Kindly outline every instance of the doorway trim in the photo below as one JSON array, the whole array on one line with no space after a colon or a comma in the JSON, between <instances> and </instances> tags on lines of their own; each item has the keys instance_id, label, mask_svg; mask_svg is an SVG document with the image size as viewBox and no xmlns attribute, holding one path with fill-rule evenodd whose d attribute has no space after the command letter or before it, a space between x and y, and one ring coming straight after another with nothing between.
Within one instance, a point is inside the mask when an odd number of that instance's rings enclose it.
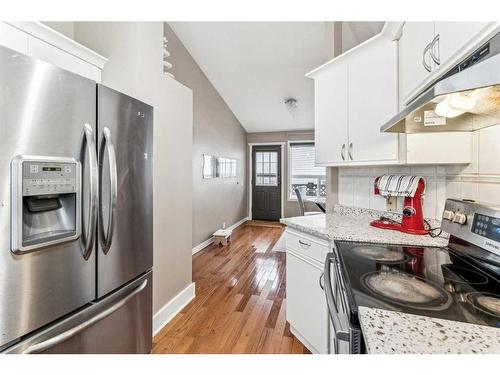
<instances>
[{"instance_id":1,"label":"doorway trim","mask_svg":"<svg viewBox=\"0 0 500 375\"><path fill-rule=\"evenodd\" d=\"M253 147L256 146L277 145L281 145L281 164L280 168L281 182L281 218L285 217L284 216L284 209L285 187L287 183L284 183L283 173L284 167L284 158L286 142L257 142L253 143L248 143L248 201L248 214L249 220L252 220L252 181L253 171L252 164Z\"/></svg>"}]
</instances>

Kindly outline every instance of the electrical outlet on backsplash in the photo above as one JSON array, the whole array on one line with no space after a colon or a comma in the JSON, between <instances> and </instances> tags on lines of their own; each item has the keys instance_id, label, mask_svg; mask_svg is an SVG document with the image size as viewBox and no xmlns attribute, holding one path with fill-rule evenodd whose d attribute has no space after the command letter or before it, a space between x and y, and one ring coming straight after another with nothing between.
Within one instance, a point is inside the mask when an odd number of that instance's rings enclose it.
<instances>
[{"instance_id":1,"label":"electrical outlet on backsplash","mask_svg":"<svg viewBox=\"0 0 500 375\"><path fill-rule=\"evenodd\" d=\"M386 210L390 212L395 212L399 211L398 208L398 201L397 197L388 197L386 200Z\"/></svg>"}]
</instances>

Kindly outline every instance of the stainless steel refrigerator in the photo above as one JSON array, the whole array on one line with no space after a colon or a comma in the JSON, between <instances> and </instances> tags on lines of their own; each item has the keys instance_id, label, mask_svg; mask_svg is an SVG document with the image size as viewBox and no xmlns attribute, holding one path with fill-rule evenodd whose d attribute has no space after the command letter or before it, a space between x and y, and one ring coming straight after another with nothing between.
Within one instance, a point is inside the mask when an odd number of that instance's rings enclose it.
<instances>
[{"instance_id":1,"label":"stainless steel refrigerator","mask_svg":"<svg viewBox=\"0 0 500 375\"><path fill-rule=\"evenodd\" d=\"M11 353L147 353L151 351L152 317L153 211L152 193L153 107L90 80L0 46L0 351Z\"/></svg>"}]
</instances>

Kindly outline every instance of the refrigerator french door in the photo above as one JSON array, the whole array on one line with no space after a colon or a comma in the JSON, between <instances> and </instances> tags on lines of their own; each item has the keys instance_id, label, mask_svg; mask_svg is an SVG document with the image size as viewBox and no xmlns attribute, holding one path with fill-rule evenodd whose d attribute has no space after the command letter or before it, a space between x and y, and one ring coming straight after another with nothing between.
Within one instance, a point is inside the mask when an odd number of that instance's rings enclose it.
<instances>
[{"instance_id":1,"label":"refrigerator french door","mask_svg":"<svg viewBox=\"0 0 500 375\"><path fill-rule=\"evenodd\" d=\"M153 236L152 165L152 122L153 110L151 106L102 85L98 85L98 124L99 134L98 147L100 187L100 196L97 264L98 268L97 287L98 297L104 296L152 267L153 263Z\"/></svg>"},{"instance_id":2,"label":"refrigerator french door","mask_svg":"<svg viewBox=\"0 0 500 375\"><path fill-rule=\"evenodd\" d=\"M0 352L147 353L151 347L152 186L152 107L102 86L95 82L0 46L0 243ZM112 334L113 340L104 340L105 333Z\"/></svg>"}]
</instances>

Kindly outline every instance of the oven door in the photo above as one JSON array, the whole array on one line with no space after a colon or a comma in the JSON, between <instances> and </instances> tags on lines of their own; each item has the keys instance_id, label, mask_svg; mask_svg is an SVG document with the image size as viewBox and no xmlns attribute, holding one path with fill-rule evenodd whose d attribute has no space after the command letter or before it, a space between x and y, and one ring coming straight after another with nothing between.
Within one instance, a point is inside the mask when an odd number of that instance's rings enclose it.
<instances>
[{"instance_id":1,"label":"oven door","mask_svg":"<svg viewBox=\"0 0 500 375\"><path fill-rule=\"evenodd\" d=\"M359 329L350 325L350 313L351 309L347 298L345 284L343 280L338 259L335 253L328 253L325 260L324 279L325 277L325 291L328 308L332 324L331 335L331 349L333 354L342 354L361 353L361 333Z\"/></svg>"}]
</instances>

